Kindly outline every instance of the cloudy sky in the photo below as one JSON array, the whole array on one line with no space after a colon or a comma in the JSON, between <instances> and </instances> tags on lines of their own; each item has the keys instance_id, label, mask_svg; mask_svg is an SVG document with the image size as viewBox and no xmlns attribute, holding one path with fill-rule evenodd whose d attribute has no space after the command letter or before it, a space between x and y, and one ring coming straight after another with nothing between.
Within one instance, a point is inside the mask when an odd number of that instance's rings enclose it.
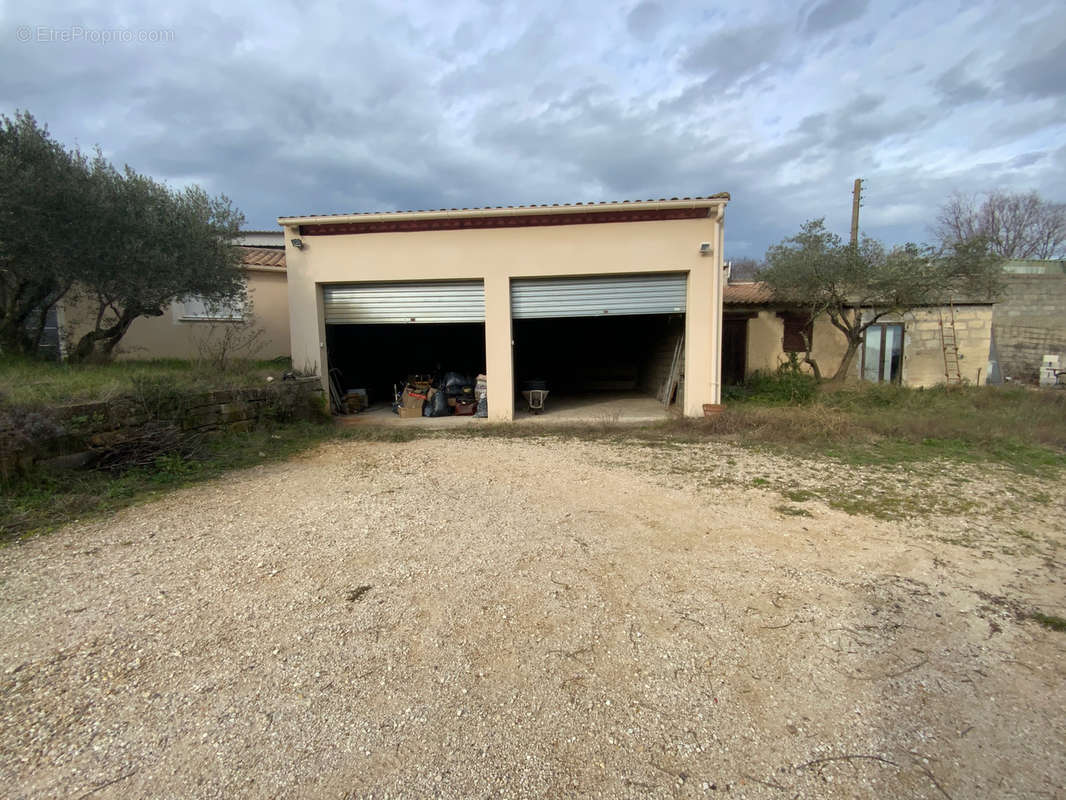
<instances>
[{"instance_id":1,"label":"cloudy sky","mask_svg":"<svg viewBox=\"0 0 1066 800\"><path fill-rule=\"evenodd\" d=\"M543 1L330 4L319 9L287 0L230 1L224 11L190 3L124 5L123 0L0 4L0 111L29 110L67 145L101 146L110 159L177 185L193 182L232 198L254 228L274 228L277 215L669 197L728 191L727 257L759 256L810 217L826 216L831 227L846 236L853 178L866 179L862 228L887 242L929 239L928 225L949 192L1035 188L1047 198L1066 202L1066 3L1037 0L1002 2L831 0L738 3Z\"/></svg>"}]
</instances>

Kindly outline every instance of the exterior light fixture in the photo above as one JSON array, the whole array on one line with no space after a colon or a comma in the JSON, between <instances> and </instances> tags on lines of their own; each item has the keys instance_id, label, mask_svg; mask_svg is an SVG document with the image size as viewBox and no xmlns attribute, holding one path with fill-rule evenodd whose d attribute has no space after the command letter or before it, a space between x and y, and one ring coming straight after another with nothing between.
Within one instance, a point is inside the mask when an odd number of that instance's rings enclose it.
<instances>
[{"instance_id":1,"label":"exterior light fixture","mask_svg":"<svg viewBox=\"0 0 1066 800\"><path fill-rule=\"evenodd\" d=\"M290 240L290 242L294 248L298 249L302 249L303 243L300 238L294 238Z\"/></svg>"},{"instance_id":2,"label":"exterior light fixture","mask_svg":"<svg viewBox=\"0 0 1066 800\"><path fill-rule=\"evenodd\" d=\"M707 256L712 254L712 248L710 242L702 242L699 247L699 251L701 256Z\"/></svg>"}]
</instances>

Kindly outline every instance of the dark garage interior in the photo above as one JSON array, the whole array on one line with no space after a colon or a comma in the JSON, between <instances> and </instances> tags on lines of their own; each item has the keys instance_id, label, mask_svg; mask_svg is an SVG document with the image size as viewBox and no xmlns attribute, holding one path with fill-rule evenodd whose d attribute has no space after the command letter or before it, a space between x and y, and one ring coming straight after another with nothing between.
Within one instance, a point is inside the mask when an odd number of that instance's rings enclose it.
<instances>
[{"instance_id":1,"label":"dark garage interior","mask_svg":"<svg viewBox=\"0 0 1066 800\"><path fill-rule=\"evenodd\" d=\"M393 384L402 385L409 375L422 374L438 375L451 371L463 373L472 379L485 370L485 336L483 323L463 323L427 324L378 324L326 325L326 333L328 356L330 369L340 369L343 390L366 389L370 404L392 403Z\"/></svg>"},{"instance_id":2,"label":"dark garage interior","mask_svg":"<svg viewBox=\"0 0 1066 800\"><path fill-rule=\"evenodd\" d=\"M599 393L641 392L653 396L658 392L670 368L678 338L684 332L684 316L659 314L513 320L514 370L517 392L528 386L530 381L545 381L553 399L584 396Z\"/></svg>"}]
</instances>

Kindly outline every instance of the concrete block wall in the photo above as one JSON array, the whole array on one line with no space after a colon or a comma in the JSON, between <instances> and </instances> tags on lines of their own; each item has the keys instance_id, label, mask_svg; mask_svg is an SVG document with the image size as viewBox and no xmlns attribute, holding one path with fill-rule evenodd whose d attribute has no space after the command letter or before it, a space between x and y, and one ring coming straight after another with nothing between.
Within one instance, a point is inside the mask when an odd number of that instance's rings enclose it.
<instances>
[{"instance_id":1,"label":"concrete block wall","mask_svg":"<svg viewBox=\"0 0 1066 800\"><path fill-rule=\"evenodd\" d=\"M1002 375L1018 380L1036 380L1042 356L1046 354L1056 354L1066 364L1066 274L1011 274L1005 276L1006 290L996 306L993 324L997 351Z\"/></svg>"}]
</instances>

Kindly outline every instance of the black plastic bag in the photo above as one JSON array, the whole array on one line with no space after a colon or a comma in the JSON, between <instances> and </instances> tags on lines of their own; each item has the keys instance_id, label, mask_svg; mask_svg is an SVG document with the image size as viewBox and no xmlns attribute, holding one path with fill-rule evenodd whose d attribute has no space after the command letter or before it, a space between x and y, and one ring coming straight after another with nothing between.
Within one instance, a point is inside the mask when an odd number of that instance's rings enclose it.
<instances>
[{"instance_id":1,"label":"black plastic bag","mask_svg":"<svg viewBox=\"0 0 1066 800\"><path fill-rule=\"evenodd\" d=\"M423 416L428 417L439 417L451 415L451 409L447 402L447 398L442 390L434 393L432 398L425 403L423 410Z\"/></svg>"},{"instance_id":2,"label":"black plastic bag","mask_svg":"<svg viewBox=\"0 0 1066 800\"><path fill-rule=\"evenodd\" d=\"M449 396L458 396L464 394L464 387L472 386L469 376L464 375L456 372L446 372L442 381L441 387L445 394Z\"/></svg>"}]
</instances>

